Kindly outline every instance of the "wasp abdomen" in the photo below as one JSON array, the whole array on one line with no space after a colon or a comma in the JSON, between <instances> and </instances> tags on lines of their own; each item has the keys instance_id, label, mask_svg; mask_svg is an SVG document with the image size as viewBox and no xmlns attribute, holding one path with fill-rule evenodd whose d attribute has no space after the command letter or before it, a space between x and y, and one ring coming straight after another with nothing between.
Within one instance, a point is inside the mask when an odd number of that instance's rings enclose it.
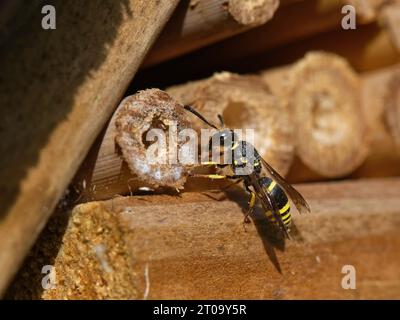
<instances>
[{"instance_id":1,"label":"wasp abdomen","mask_svg":"<svg viewBox=\"0 0 400 320\"><path fill-rule=\"evenodd\" d=\"M276 204L277 208L279 209L279 213L283 222L287 226L289 226L291 222L290 203L288 198L286 194L282 188L275 181L270 178L266 177L262 177L259 181L260 184L263 189L270 194ZM265 213L271 221L276 222L274 216L273 218L272 213L273 212L269 211Z\"/></svg>"}]
</instances>

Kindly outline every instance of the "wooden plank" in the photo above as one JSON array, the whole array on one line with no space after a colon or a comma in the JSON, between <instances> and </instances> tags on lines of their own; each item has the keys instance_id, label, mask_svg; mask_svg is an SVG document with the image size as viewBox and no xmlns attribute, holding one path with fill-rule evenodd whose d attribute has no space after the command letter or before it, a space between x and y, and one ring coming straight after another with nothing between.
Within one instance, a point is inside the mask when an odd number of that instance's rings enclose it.
<instances>
[{"instance_id":1,"label":"wooden plank","mask_svg":"<svg viewBox=\"0 0 400 320\"><path fill-rule=\"evenodd\" d=\"M292 240L285 240L275 235L262 212L258 209L250 224L243 226L243 211L246 206L247 197L241 189L231 189L224 198L220 193L185 193L179 197L166 195L152 196L121 197L106 201L83 204L76 207L58 242L60 247L55 249L52 256L44 249L49 248L58 225L53 221L44 233L9 292L9 297L64 298L110 298L117 289L120 298L203 299L297 299L400 298L400 237L398 231L400 224L400 178L307 184L297 186L311 205L312 213L307 215L293 213L295 226L292 231ZM54 264L58 277L56 290L40 290L42 264ZM341 285L343 275L341 271L344 265L353 265L356 270L356 290L344 290ZM98 260L92 246L101 245L104 250L104 259ZM101 268L101 261L112 269L111 275ZM103 295L96 288L96 281L102 284ZM133 284L127 291L125 281L129 278ZM66 218L65 212L57 219Z\"/></svg>"},{"instance_id":2,"label":"wooden plank","mask_svg":"<svg viewBox=\"0 0 400 320\"><path fill-rule=\"evenodd\" d=\"M87 1L78 6L75 2L55 1L57 20L56 30L43 30L41 26L42 15L40 6L27 18L24 10L18 10L12 22L21 27L1 46L0 59L0 99L2 103L1 113L0 166L0 295L38 235L95 138L119 101L149 48L173 11L178 1L156 1L126 0L117 2L110 1Z\"/></svg>"}]
</instances>

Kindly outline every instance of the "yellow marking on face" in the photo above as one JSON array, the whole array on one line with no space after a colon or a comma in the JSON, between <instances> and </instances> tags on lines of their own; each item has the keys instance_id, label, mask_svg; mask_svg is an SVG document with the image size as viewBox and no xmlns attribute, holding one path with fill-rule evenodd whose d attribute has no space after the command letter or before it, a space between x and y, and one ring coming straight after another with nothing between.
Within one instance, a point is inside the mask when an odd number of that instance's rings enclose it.
<instances>
[{"instance_id":1,"label":"yellow marking on face","mask_svg":"<svg viewBox=\"0 0 400 320\"><path fill-rule=\"evenodd\" d=\"M251 208L254 207L255 202L256 198L255 192L254 194L252 191L251 196L251 197L249 205Z\"/></svg>"},{"instance_id":2,"label":"yellow marking on face","mask_svg":"<svg viewBox=\"0 0 400 320\"><path fill-rule=\"evenodd\" d=\"M287 211L290 207L290 205L288 201L285 206L278 211L281 213L281 214Z\"/></svg>"},{"instance_id":3,"label":"yellow marking on face","mask_svg":"<svg viewBox=\"0 0 400 320\"><path fill-rule=\"evenodd\" d=\"M248 162L246 158L241 158L241 162L243 163L247 163Z\"/></svg>"},{"instance_id":4,"label":"yellow marking on face","mask_svg":"<svg viewBox=\"0 0 400 320\"><path fill-rule=\"evenodd\" d=\"M233 146L231 147L231 151L232 150L236 149L239 145L238 142L235 142Z\"/></svg>"},{"instance_id":5,"label":"yellow marking on face","mask_svg":"<svg viewBox=\"0 0 400 320\"><path fill-rule=\"evenodd\" d=\"M272 192L272 191L276 185L276 182L274 181L272 181L268 188L268 191L271 192Z\"/></svg>"},{"instance_id":6,"label":"yellow marking on face","mask_svg":"<svg viewBox=\"0 0 400 320\"><path fill-rule=\"evenodd\" d=\"M227 177L223 175L214 174L212 174L207 176L211 179L224 179Z\"/></svg>"},{"instance_id":7,"label":"yellow marking on face","mask_svg":"<svg viewBox=\"0 0 400 320\"><path fill-rule=\"evenodd\" d=\"M258 162L254 162L254 166L259 166L261 164Z\"/></svg>"}]
</instances>

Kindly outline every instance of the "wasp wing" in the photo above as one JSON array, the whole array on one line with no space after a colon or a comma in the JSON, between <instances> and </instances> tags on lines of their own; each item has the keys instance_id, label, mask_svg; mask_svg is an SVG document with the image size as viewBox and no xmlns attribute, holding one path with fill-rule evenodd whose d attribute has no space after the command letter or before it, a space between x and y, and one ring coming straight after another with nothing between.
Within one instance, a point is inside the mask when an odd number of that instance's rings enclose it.
<instances>
[{"instance_id":1,"label":"wasp wing","mask_svg":"<svg viewBox=\"0 0 400 320\"><path fill-rule=\"evenodd\" d=\"M299 192L292 186L269 165L265 160L261 158L262 163L264 168L268 171L272 179L274 180L284 189L291 199L296 207L299 213L309 212L311 211L309 206L307 202Z\"/></svg>"},{"instance_id":2,"label":"wasp wing","mask_svg":"<svg viewBox=\"0 0 400 320\"><path fill-rule=\"evenodd\" d=\"M281 216L279 212L279 209L269 193L265 191L265 189L259 184L258 180L254 175L251 180L253 186L265 212L271 210L273 216L278 223L281 229L284 233L287 238L290 239L287 228L286 227L282 220Z\"/></svg>"}]
</instances>

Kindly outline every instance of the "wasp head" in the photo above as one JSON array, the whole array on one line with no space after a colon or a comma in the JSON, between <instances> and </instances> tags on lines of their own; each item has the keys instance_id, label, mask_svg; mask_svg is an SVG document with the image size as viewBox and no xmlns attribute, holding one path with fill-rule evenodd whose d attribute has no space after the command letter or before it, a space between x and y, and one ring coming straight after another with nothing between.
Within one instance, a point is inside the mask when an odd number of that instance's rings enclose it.
<instances>
[{"instance_id":1,"label":"wasp head","mask_svg":"<svg viewBox=\"0 0 400 320\"><path fill-rule=\"evenodd\" d=\"M210 138L209 143L209 150L212 151L216 148L220 150L222 149L220 148L231 148L239 139L235 132L233 130L227 129L222 129L217 132Z\"/></svg>"}]
</instances>

